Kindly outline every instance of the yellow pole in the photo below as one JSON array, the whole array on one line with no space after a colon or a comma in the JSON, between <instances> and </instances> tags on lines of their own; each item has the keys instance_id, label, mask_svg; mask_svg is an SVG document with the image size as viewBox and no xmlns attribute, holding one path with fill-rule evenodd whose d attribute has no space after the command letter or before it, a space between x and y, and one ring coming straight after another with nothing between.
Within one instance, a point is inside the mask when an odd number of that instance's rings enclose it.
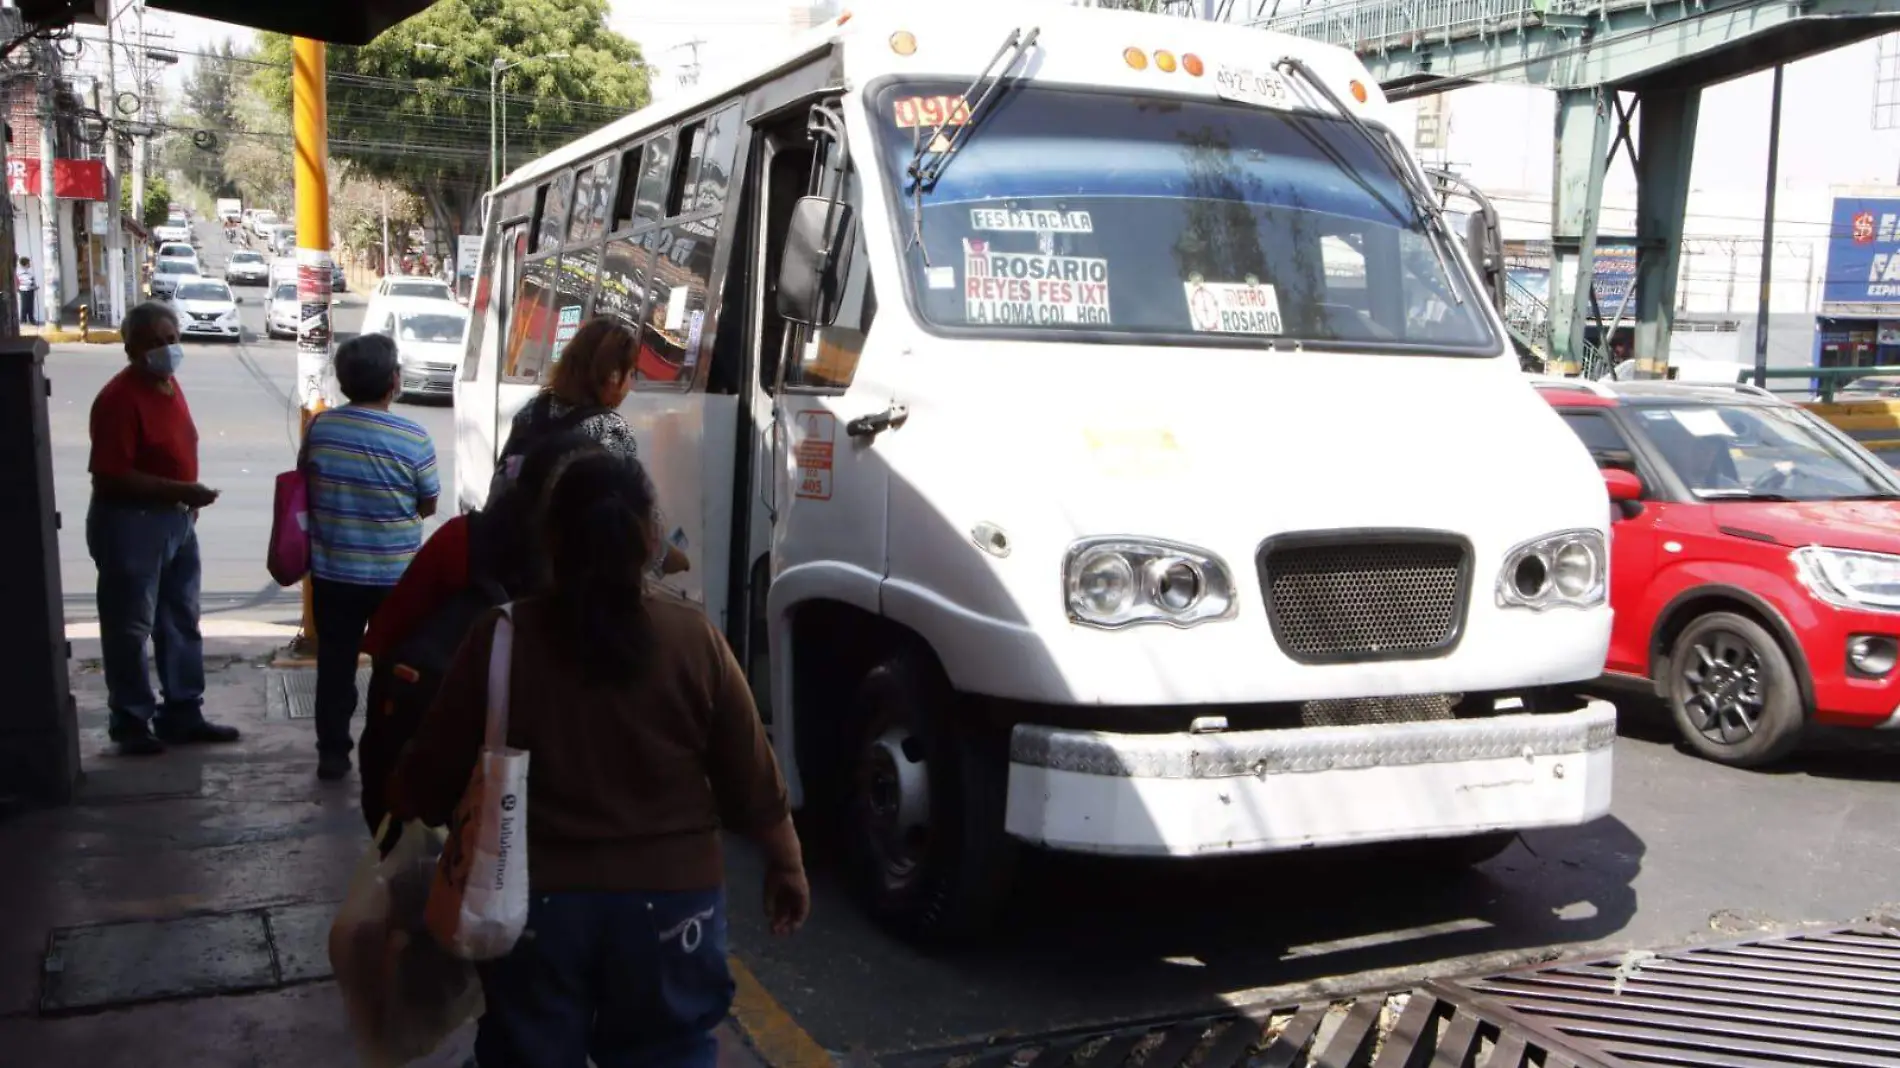
<instances>
[{"instance_id":1,"label":"yellow pole","mask_svg":"<svg viewBox=\"0 0 1900 1068\"><path fill-rule=\"evenodd\" d=\"M293 113L298 282L301 311L298 335L298 383L303 426L307 428L312 417L326 406L332 380L330 307L332 284L327 167L326 45L320 40L293 38ZM303 579L301 632L289 651L295 657L314 657L317 647L310 578Z\"/></svg>"}]
</instances>

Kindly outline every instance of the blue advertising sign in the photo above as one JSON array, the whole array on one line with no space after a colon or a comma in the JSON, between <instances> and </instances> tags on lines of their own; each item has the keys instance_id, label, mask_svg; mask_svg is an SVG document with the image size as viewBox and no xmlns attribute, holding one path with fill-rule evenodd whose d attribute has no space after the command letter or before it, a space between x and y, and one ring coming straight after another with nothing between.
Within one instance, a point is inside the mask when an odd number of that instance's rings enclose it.
<instances>
[{"instance_id":1,"label":"blue advertising sign","mask_svg":"<svg viewBox=\"0 0 1900 1068\"><path fill-rule=\"evenodd\" d=\"M1616 315L1620 306L1627 316L1635 313L1634 291L1637 269L1636 249L1633 245L1596 247L1593 268L1592 291L1600 314L1606 318Z\"/></svg>"},{"instance_id":2,"label":"blue advertising sign","mask_svg":"<svg viewBox=\"0 0 1900 1068\"><path fill-rule=\"evenodd\" d=\"M1836 197L1833 205L1823 297L1823 304L1900 304L1900 198Z\"/></svg>"}]
</instances>

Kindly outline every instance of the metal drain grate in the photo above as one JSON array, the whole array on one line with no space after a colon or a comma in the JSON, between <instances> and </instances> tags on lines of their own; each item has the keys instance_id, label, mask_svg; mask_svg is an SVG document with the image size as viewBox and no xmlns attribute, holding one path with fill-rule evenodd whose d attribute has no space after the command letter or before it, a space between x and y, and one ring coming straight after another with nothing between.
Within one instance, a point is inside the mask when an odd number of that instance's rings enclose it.
<instances>
[{"instance_id":1,"label":"metal drain grate","mask_svg":"<svg viewBox=\"0 0 1900 1068\"><path fill-rule=\"evenodd\" d=\"M1900 931L1880 926L1852 926L1727 944L1549 965L1466 980L1433 982L1410 992L1375 993L1336 1000L1092 1027L879 1057L880 1068L1634 1068L1665 1065L1704 1068L1900 1068Z\"/></svg>"},{"instance_id":2,"label":"metal drain grate","mask_svg":"<svg viewBox=\"0 0 1900 1068\"><path fill-rule=\"evenodd\" d=\"M1034 1039L880 1058L884 1068L1418 1068L1448 1066L1471 1068L1576 1068L1576 1063L1521 1035L1509 1035L1477 1012L1429 991L1381 993L1294 1006L1260 1007L1205 1017L1133 1025L1106 1032L1096 1029L1059 1033Z\"/></svg>"},{"instance_id":3,"label":"metal drain grate","mask_svg":"<svg viewBox=\"0 0 1900 1068\"><path fill-rule=\"evenodd\" d=\"M300 719L313 719L316 687L316 670L308 668L271 668L266 672L267 710L273 718ZM357 672L356 682L357 698L356 715L363 715L371 670L364 665Z\"/></svg>"},{"instance_id":4,"label":"metal drain grate","mask_svg":"<svg viewBox=\"0 0 1900 1068\"><path fill-rule=\"evenodd\" d=\"M1868 925L1691 949L1553 966L1462 982L1459 986L1483 1008L1516 1019L1615 1068L1637 1065L1807 1066L1834 1065L1900 1068L1900 932Z\"/></svg>"}]
</instances>

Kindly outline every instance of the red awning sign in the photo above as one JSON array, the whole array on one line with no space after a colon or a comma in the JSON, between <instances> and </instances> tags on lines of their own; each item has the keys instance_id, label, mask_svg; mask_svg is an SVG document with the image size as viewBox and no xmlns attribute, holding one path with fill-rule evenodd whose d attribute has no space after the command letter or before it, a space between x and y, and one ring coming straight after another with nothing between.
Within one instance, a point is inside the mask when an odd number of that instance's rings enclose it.
<instances>
[{"instance_id":1,"label":"red awning sign","mask_svg":"<svg viewBox=\"0 0 1900 1068\"><path fill-rule=\"evenodd\" d=\"M107 199L103 160L55 159L54 164L55 197L65 199L102 201ZM6 173L9 196L34 196L39 194L40 161L36 159L8 159Z\"/></svg>"}]
</instances>

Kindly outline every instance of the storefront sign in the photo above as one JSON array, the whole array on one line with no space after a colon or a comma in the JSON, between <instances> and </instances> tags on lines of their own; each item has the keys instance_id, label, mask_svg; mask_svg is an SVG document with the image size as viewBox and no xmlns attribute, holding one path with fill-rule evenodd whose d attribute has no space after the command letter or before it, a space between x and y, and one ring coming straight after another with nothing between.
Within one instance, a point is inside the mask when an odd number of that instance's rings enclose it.
<instances>
[{"instance_id":1,"label":"storefront sign","mask_svg":"<svg viewBox=\"0 0 1900 1068\"><path fill-rule=\"evenodd\" d=\"M1827 305L1900 304L1900 198L1838 197L1834 199L1823 293L1824 310Z\"/></svg>"},{"instance_id":2,"label":"storefront sign","mask_svg":"<svg viewBox=\"0 0 1900 1068\"><path fill-rule=\"evenodd\" d=\"M54 189L56 197L65 199L103 201L107 199L104 164L101 160L55 159L54 164ZM40 191L41 169L38 159L8 159L6 171L9 194L13 196L37 196Z\"/></svg>"},{"instance_id":3,"label":"storefront sign","mask_svg":"<svg viewBox=\"0 0 1900 1068\"><path fill-rule=\"evenodd\" d=\"M482 247L482 235L459 235L457 245L457 276L461 278L472 278L478 273Z\"/></svg>"}]
</instances>

